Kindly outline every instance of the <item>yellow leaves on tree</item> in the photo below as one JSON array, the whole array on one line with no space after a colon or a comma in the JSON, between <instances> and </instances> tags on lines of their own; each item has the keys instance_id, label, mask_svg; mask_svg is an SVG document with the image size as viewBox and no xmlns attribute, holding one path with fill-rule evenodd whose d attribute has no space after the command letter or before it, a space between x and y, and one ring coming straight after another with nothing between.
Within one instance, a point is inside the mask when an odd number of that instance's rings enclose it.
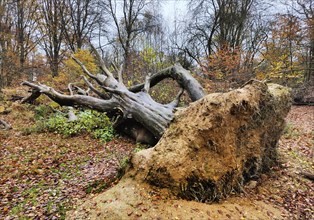
<instances>
[{"instance_id":1,"label":"yellow leaves on tree","mask_svg":"<svg viewBox=\"0 0 314 220\"><path fill-rule=\"evenodd\" d=\"M65 83L76 82L82 82L82 77L80 76L84 75L84 73L81 67L70 57L63 62L64 66L59 75L59 76L54 78L54 81L58 83L62 83L64 85ZM99 70L94 57L93 56L88 50L78 49L76 53L73 54L73 56L81 61L91 73L96 74Z\"/></svg>"},{"instance_id":2,"label":"yellow leaves on tree","mask_svg":"<svg viewBox=\"0 0 314 220\"><path fill-rule=\"evenodd\" d=\"M265 48L261 55L260 59L264 61L260 67L257 72L257 77L261 79L268 78L285 79L294 78L298 78L303 75L302 64L304 60L301 47L302 45L302 36L301 25L297 17L290 15L278 15L276 21L272 23L271 28L272 28L271 33L269 39L265 43Z\"/></svg>"}]
</instances>

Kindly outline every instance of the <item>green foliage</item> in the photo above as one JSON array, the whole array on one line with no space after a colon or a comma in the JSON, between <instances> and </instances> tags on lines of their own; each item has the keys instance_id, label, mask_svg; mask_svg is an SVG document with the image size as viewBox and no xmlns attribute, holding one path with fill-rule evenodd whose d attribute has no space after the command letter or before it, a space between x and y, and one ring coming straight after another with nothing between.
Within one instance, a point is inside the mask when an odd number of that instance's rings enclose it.
<instances>
[{"instance_id":1,"label":"green foliage","mask_svg":"<svg viewBox=\"0 0 314 220\"><path fill-rule=\"evenodd\" d=\"M120 164L117 176L118 179L122 178L123 174L124 175L127 168L130 162L130 158L127 156L123 157L119 162L119 166Z\"/></svg>"},{"instance_id":2,"label":"green foliage","mask_svg":"<svg viewBox=\"0 0 314 220\"><path fill-rule=\"evenodd\" d=\"M36 106L34 111L35 113L34 117L35 119L36 120L41 120L48 117L49 116L53 113L53 109L49 106L45 105L38 105L40 106Z\"/></svg>"},{"instance_id":3,"label":"green foliage","mask_svg":"<svg viewBox=\"0 0 314 220\"><path fill-rule=\"evenodd\" d=\"M69 122L67 118L63 115L58 113L48 119L46 123L46 127L49 131L61 134L67 137L87 132L88 133L92 133L93 137L101 139L105 141L111 140L114 134L109 118L104 114L96 111L90 110L86 110L78 113L78 120Z\"/></svg>"},{"instance_id":4,"label":"green foliage","mask_svg":"<svg viewBox=\"0 0 314 220\"><path fill-rule=\"evenodd\" d=\"M103 129L98 129L94 130L92 134L94 138L99 139L100 139L105 142L106 142L110 141L113 137L114 135L114 131L112 127L113 126L109 126Z\"/></svg>"},{"instance_id":5,"label":"green foliage","mask_svg":"<svg viewBox=\"0 0 314 220\"><path fill-rule=\"evenodd\" d=\"M35 126L30 127L23 130L23 132L26 136L32 133L47 132L46 131L57 133L67 137L78 135L84 133L90 133L94 138L102 140L106 142L111 140L114 135L114 131L111 123L109 119L106 114L102 113L92 110L87 110L76 112L79 120L72 121L68 121L66 114L58 113L53 113L51 107L42 105L35 108L35 115L34 117L37 121Z\"/></svg>"},{"instance_id":6,"label":"green foliage","mask_svg":"<svg viewBox=\"0 0 314 220\"><path fill-rule=\"evenodd\" d=\"M146 149L146 147L142 145L137 143L136 148L132 151L135 153L142 151L140 150Z\"/></svg>"},{"instance_id":7,"label":"green foliage","mask_svg":"<svg viewBox=\"0 0 314 220\"><path fill-rule=\"evenodd\" d=\"M29 135L33 133L40 133L45 131L46 129L46 125L44 121L38 121L35 125L30 127L26 127L22 129L22 134L25 135Z\"/></svg>"},{"instance_id":8,"label":"green foliage","mask_svg":"<svg viewBox=\"0 0 314 220\"><path fill-rule=\"evenodd\" d=\"M283 132L283 136L287 139L290 139L299 137L301 135L299 131L292 125L294 124L288 123L285 128Z\"/></svg>"}]
</instances>

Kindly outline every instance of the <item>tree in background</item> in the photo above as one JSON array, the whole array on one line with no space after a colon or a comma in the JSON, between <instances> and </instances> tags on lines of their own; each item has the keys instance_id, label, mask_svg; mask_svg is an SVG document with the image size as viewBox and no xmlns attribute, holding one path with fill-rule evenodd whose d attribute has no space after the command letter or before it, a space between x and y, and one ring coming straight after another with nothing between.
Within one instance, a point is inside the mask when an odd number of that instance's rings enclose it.
<instances>
[{"instance_id":1,"label":"tree in background","mask_svg":"<svg viewBox=\"0 0 314 220\"><path fill-rule=\"evenodd\" d=\"M38 24L36 20L37 18L36 14L38 13L38 8L39 6L37 0L15 0L16 16L16 35L17 51L19 58L19 70L21 74L24 70L24 65L27 60L28 54L37 47L37 42L35 39L34 34L37 28Z\"/></svg>"},{"instance_id":2,"label":"tree in background","mask_svg":"<svg viewBox=\"0 0 314 220\"><path fill-rule=\"evenodd\" d=\"M13 78L21 77L23 72L27 72L26 69L30 67L29 54L36 49L37 43L35 39L36 28L37 28L36 17L38 5L36 0L23 0L25 1L17 0L0 0L0 60L1 69L0 72L0 83L2 86L10 84Z\"/></svg>"},{"instance_id":3,"label":"tree in background","mask_svg":"<svg viewBox=\"0 0 314 220\"><path fill-rule=\"evenodd\" d=\"M117 32L117 41L119 45L123 49L124 65L124 69L126 73L131 62L131 57L133 50L134 41L139 34L143 32L144 28L139 21L141 20L144 10L147 5L147 0L124 0L118 4L120 2L116 0L109 0L104 2L104 7L106 11L111 17ZM122 12L121 18L119 17L118 12L120 9Z\"/></svg>"},{"instance_id":4,"label":"tree in background","mask_svg":"<svg viewBox=\"0 0 314 220\"><path fill-rule=\"evenodd\" d=\"M78 49L82 49L83 46L89 39L98 26L99 23L105 24L102 14L103 12L100 6L100 0L63 0L63 4L67 6L65 10L61 15L62 21L62 27L64 30L64 37L67 45L73 53Z\"/></svg>"},{"instance_id":5,"label":"tree in background","mask_svg":"<svg viewBox=\"0 0 314 220\"><path fill-rule=\"evenodd\" d=\"M307 42L306 45L307 51L307 55L306 64L307 70L305 73L305 81L310 83L314 85L314 1L312 0L298 0L297 3L299 7L297 10L298 13L304 16L304 21L306 29Z\"/></svg>"},{"instance_id":6,"label":"tree in background","mask_svg":"<svg viewBox=\"0 0 314 220\"><path fill-rule=\"evenodd\" d=\"M13 32L14 23L12 14L13 12L13 6L12 1L4 0L0 0L0 88L6 86L10 84L9 73L10 75L9 70L11 66L10 55L10 54L13 49L12 41L10 40L14 37Z\"/></svg>"},{"instance_id":7,"label":"tree in background","mask_svg":"<svg viewBox=\"0 0 314 220\"><path fill-rule=\"evenodd\" d=\"M198 72L202 72L210 78L217 78L222 80L240 83L256 75L263 77L267 76L289 78L304 73L304 78L308 83L313 81L314 30L313 25L313 0L286 0L289 10L278 15L265 18L265 14L269 14L267 1L247 0L202 0L190 1L191 12L190 17L180 17L175 19L174 32L167 29L160 10L161 3L156 1L140 0L35 0L0 0L0 86L8 85L17 78L26 73L30 76L34 66L46 59L46 65L50 67L50 71L45 71L57 76L64 66L64 61L70 57L70 53L76 52L80 49L84 49L84 44L89 40L94 41L97 34L99 47L102 51L104 60L108 66L112 62L119 64L123 63L126 80L138 74L143 78L146 73L160 70L160 62L170 63L179 62L186 68L195 67ZM45 58L39 62L33 61L39 56L45 54ZM112 25L113 29L108 28L108 24ZM184 21L179 24L178 20Z\"/></svg>"},{"instance_id":8,"label":"tree in background","mask_svg":"<svg viewBox=\"0 0 314 220\"><path fill-rule=\"evenodd\" d=\"M298 78L302 77L304 70L302 66L303 62L302 52L302 48L303 34L301 29L301 25L299 19L295 16L291 14L278 14L275 19L271 24L270 28L271 32L268 38L265 42L264 48L261 54L264 64L260 67L262 67L262 74L258 75L261 77L265 76L266 77L281 79L285 82L290 78Z\"/></svg>"},{"instance_id":9,"label":"tree in background","mask_svg":"<svg viewBox=\"0 0 314 220\"><path fill-rule=\"evenodd\" d=\"M64 56L64 52L62 49L62 45L64 42L65 25L62 21L62 17L63 17L66 9L66 5L65 5L63 0L40 0L40 6L41 4L39 15L39 26L38 24L40 35L40 43L42 47L45 52L50 69L53 77L58 76L59 70L59 65L62 60Z\"/></svg>"},{"instance_id":10,"label":"tree in background","mask_svg":"<svg viewBox=\"0 0 314 220\"><path fill-rule=\"evenodd\" d=\"M184 49L202 68L202 70L207 72L213 78L216 71L219 77L224 76L224 78L237 72L245 71L252 72L253 70L254 57L258 52L261 40L265 37L265 32L262 28L260 20L262 16L261 8L257 6L261 3L254 0L198 0L196 5L194 1L189 2L193 8L193 18L188 25L186 30L188 34L186 39L186 43ZM232 64L232 68L228 67L227 63ZM233 75L231 78L235 78Z\"/></svg>"}]
</instances>

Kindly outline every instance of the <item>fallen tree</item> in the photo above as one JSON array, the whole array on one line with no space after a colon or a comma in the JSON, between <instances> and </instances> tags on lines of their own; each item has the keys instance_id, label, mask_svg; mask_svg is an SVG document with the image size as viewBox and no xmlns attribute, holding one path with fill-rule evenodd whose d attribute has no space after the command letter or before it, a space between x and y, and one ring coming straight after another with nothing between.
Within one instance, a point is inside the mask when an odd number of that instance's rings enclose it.
<instances>
[{"instance_id":1,"label":"fallen tree","mask_svg":"<svg viewBox=\"0 0 314 220\"><path fill-rule=\"evenodd\" d=\"M84 80L88 86L99 98L86 95L78 95L73 92L69 84L70 95L62 94L50 87L37 83L25 81L22 84L32 88L33 94L26 100L29 102L38 97L38 94L44 94L61 105L72 106L82 106L104 112L111 116L115 116L115 122L114 126L117 128L126 128L128 132L136 130L135 134L141 134L141 136L152 136L155 140L150 141L135 137L141 142L149 142L153 144L161 137L169 125L173 118L175 109L179 103L180 98L185 90L193 102L203 97L205 94L201 85L192 76L188 71L178 64L165 69L157 73L147 76L144 83L128 88L123 83L121 72L119 70L117 78L107 68L97 51L93 49L100 63L101 74L95 75L91 74L85 66L78 60L74 56L73 58L82 68L85 74L97 83L101 90L97 89L84 75ZM171 103L165 104L159 103L152 99L149 93L149 89L161 81L166 78L172 78L179 84L182 89ZM141 132L138 131L140 128Z\"/></svg>"},{"instance_id":2,"label":"fallen tree","mask_svg":"<svg viewBox=\"0 0 314 220\"><path fill-rule=\"evenodd\" d=\"M128 88L123 83L121 70L116 78L104 64L96 51L98 57L102 74L92 75L79 60L73 58L82 68L87 75L99 85L97 89L85 76L84 79L91 91L97 94L98 98L92 96L75 94L70 90L70 95L61 94L52 88L38 83L24 82L23 84L30 87L37 93L44 94L61 105L74 106L83 106L105 112L114 119L116 127L121 127L131 134L136 140L153 144L160 140L155 147L140 151L132 157L129 170L123 178L122 182L109 191L104 195L104 200L112 200L119 192L123 192L125 187L129 183L135 187L145 187L147 192L154 191L155 187L166 189L171 195L189 200L205 202L215 201L225 197L233 192L239 191L246 182L252 179L257 179L262 172L268 170L276 161L277 157L276 146L284 126L284 119L290 109L291 101L290 93L287 88L274 84L269 85L253 80L249 82L242 88L226 93L217 93L206 95L201 86L191 75L188 71L178 64L146 77L145 83ZM160 104L153 100L149 94L150 88L165 78L171 78L177 81L182 89L170 104ZM135 198L128 194L127 199L116 205L114 210L93 214L102 218L126 218L130 215L122 210L126 206L134 206L144 198L139 197ZM176 108L184 89L193 102L189 107L181 109ZM99 206L110 208L99 201ZM154 215L147 215L148 219ZM73 215L75 219L81 218Z\"/></svg>"}]
</instances>

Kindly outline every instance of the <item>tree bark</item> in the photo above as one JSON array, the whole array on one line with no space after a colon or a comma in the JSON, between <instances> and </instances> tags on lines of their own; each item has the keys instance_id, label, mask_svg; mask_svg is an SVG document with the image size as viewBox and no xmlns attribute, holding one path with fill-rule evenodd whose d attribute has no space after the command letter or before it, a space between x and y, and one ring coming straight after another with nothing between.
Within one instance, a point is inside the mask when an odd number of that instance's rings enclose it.
<instances>
[{"instance_id":1,"label":"tree bark","mask_svg":"<svg viewBox=\"0 0 314 220\"><path fill-rule=\"evenodd\" d=\"M179 102L182 90L174 99L171 103L165 104L161 104L152 99L149 93L150 87L155 85L162 80L166 78L171 78L177 81L180 86L185 90L193 101L202 98L205 94L201 85L191 76L190 72L184 69L181 65L177 64L150 76L146 77L146 82L128 89L123 83L117 80L104 64L97 51L93 48L96 55L100 62L100 68L104 74L92 75L80 61L73 57L73 58L82 68L86 75L95 81L102 89L102 91L96 89L90 81L84 77L85 82L93 92L97 94L99 98L83 95L64 95L45 85L32 83L27 81L23 82L22 84L30 87L42 94L46 95L53 100L61 105L72 106L82 106L98 110L99 111L106 112L110 115L120 115L116 123L123 127L123 123L133 121L140 124L143 127L158 140L163 134L169 125L173 118L174 112ZM136 127L139 127L137 123Z\"/></svg>"}]
</instances>

